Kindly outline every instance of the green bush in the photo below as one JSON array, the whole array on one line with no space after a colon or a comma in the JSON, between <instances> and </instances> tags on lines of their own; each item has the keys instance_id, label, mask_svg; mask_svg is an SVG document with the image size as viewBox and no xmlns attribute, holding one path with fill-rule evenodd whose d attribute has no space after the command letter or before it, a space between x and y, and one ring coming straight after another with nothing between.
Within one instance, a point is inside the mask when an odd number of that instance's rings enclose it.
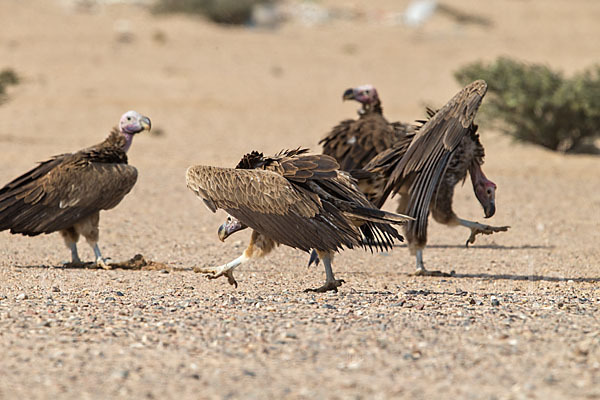
<instances>
[{"instance_id":1,"label":"green bush","mask_svg":"<svg viewBox=\"0 0 600 400\"><path fill-rule=\"evenodd\" d=\"M248 22L252 14L253 7L257 4L271 3L275 0L157 0L154 7L155 11L168 13L173 12L197 14L202 15L217 23L232 24L243 24Z\"/></svg>"},{"instance_id":2,"label":"green bush","mask_svg":"<svg viewBox=\"0 0 600 400\"><path fill-rule=\"evenodd\" d=\"M595 66L575 75L569 79L544 65L526 64L507 58L500 58L488 65L478 62L465 66L454 74L456 78L463 86L477 79L484 79L488 84L488 98L481 110L483 117L493 122L502 130L519 140L534 143L549 149L567 152L584 152L597 150L593 145L594 140L600 137L600 66Z\"/></svg>"},{"instance_id":3,"label":"green bush","mask_svg":"<svg viewBox=\"0 0 600 400\"><path fill-rule=\"evenodd\" d=\"M16 85L19 81L18 75L11 69L5 69L0 72L0 104L5 99L6 87L10 85Z\"/></svg>"}]
</instances>

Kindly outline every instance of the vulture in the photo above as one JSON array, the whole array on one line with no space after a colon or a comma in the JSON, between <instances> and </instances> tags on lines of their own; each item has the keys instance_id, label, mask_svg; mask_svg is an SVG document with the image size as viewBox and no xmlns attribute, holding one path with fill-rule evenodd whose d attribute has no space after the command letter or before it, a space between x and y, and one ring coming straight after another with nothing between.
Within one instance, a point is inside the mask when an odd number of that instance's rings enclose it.
<instances>
[{"instance_id":1,"label":"vulture","mask_svg":"<svg viewBox=\"0 0 600 400\"><path fill-rule=\"evenodd\" d=\"M473 243L477 234L489 234L508 230L508 226L495 227L459 218L452 209L452 200L455 184L465 180L468 172L471 179L475 196L483 207L485 218L491 218L495 212L495 194L497 186L485 176L482 169L484 150L477 133L477 127L473 121L487 89L487 83L482 80L477 80L464 88L437 112L428 111L429 119L422 124L408 141L400 141L375 157L364 167L368 174L359 184L368 199L377 207L381 207L391 193L401 195L397 211L415 218L405 225L405 234L411 254L416 255L416 275L446 275L436 271L429 271L425 269L422 256L427 239L427 224L430 211L437 222L451 226L464 226L472 230L466 244Z\"/></svg>"},{"instance_id":2,"label":"vulture","mask_svg":"<svg viewBox=\"0 0 600 400\"><path fill-rule=\"evenodd\" d=\"M319 142L323 148L323 154L330 155L338 161L341 170L348 171L361 169L374 157L399 141L404 141L411 136L414 129L412 125L399 122L389 123L383 115L383 111L377 91L372 85L364 85L354 88L347 89L343 95L343 100L355 100L362 104L362 108L358 112L359 116L357 120L348 119L341 122L324 138Z\"/></svg>"},{"instance_id":3,"label":"vulture","mask_svg":"<svg viewBox=\"0 0 600 400\"><path fill-rule=\"evenodd\" d=\"M71 253L71 261L68 265L82 265L76 245L80 235L84 236L94 252L96 265L107 267L107 258L103 258L98 246L99 232L99 211L114 208L133 187L137 178L137 169L128 165L127 152L135 135L151 128L151 120L135 111L127 111L120 119L119 126L114 128L103 142L76 152L58 155L42 162L36 167L13 180L0 189L0 232L9 229L11 233L32 236L59 231Z\"/></svg>"},{"instance_id":4,"label":"vulture","mask_svg":"<svg viewBox=\"0 0 600 400\"><path fill-rule=\"evenodd\" d=\"M326 275L325 284L319 288L306 290L318 292L335 291L345 281L335 278L331 265L334 253L345 247L350 249L360 247L378 250L391 249L395 239L402 241L402 236L389 224L401 224L410 219L405 216L379 210L370 203L359 190L350 175L339 170L339 165L333 158L322 154L307 154L308 149L296 149L281 152L271 157L267 157L255 151L245 155L234 169L199 165L188 168L186 175L187 186L214 212L218 209L224 209L229 215L226 221L217 231L221 242L235 232L249 227L253 229L249 244L240 257L221 266L206 268L195 268L196 272L208 274L210 278L227 277L230 284L238 287L232 273L235 267L250 259L265 256L280 244L309 252L314 249L324 264Z\"/></svg>"}]
</instances>

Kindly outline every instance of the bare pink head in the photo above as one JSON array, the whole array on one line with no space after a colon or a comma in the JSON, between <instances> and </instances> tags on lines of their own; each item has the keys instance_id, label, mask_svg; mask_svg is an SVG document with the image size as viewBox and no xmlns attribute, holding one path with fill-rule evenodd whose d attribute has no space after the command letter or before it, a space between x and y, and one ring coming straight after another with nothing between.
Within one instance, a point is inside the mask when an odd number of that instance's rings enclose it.
<instances>
[{"instance_id":1,"label":"bare pink head","mask_svg":"<svg viewBox=\"0 0 600 400\"><path fill-rule=\"evenodd\" d=\"M363 107L367 108L376 104L379 104L380 102L377 91L372 85L363 85L357 87L348 89L344 92L343 96L343 100L353 100L357 101L363 105Z\"/></svg>"},{"instance_id":2,"label":"bare pink head","mask_svg":"<svg viewBox=\"0 0 600 400\"><path fill-rule=\"evenodd\" d=\"M480 166L478 163L473 163L469 169L475 195L482 206L485 214L485 218L491 218L495 213L495 192L497 187L495 183L487 179Z\"/></svg>"},{"instance_id":3,"label":"bare pink head","mask_svg":"<svg viewBox=\"0 0 600 400\"><path fill-rule=\"evenodd\" d=\"M151 129L151 122L149 118L135 111L131 110L122 115L119 124L119 129L121 133L125 136L126 140L124 151L127 151L131 145L132 141L134 135L143 131Z\"/></svg>"}]
</instances>

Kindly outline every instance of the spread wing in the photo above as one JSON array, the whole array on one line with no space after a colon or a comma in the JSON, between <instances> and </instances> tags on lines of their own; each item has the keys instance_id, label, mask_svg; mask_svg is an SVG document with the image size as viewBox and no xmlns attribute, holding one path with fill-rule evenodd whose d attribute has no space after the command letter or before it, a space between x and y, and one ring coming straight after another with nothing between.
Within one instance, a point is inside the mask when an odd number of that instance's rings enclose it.
<instances>
[{"instance_id":1,"label":"spread wing","mask_svg":"<svg viewBox=\"0 0 600 400\"><path fill-rule=\"evenodd\" d=\"M256 231L278 242L307 251L313 248L324 250L338 250L342 244L351 247L359 244L356 238L360 236L358 229L353 226L338 212L325 209L334 207L322 202L317 195L296 185L276 172L255 169L249 170L203 166L193 166L187 169L186 178L188 187L200 197L211 210L222 209Z\"/></svg>"},{"instance_id":2,"label":"spread wing","mask_svg":"<svg viewBox=\"0 0 600 400\"><path fill-rule=\"evenodd\" d=\"M388 214L369 208L370 204L356 188L349 177L338 172L336 160L324 155L300 155L288 153L271 159L271 163L263 169L237 169L206 166L194 166L187 169L186 178L188 187L199 196L213 212L220 208L263 235L286 245L308 251L312 249L334 251L347 247L371 245L363 242L363 235L368 239L377 235L389 241L400 236L386 223L398 223L406 220L401 216Z\"/></svg>"},{"instance_id":3,"label":"spread wing","mask_svg":"<svg viewBox=\"0 0 600 400\"><path fill-rule=\"evenodd\" d=\"M333 157L339 162L341 170L348 171L361 168L379 153L392 146L399 138L405 134L409 126L398 123L390 124L380 113L372 113L363 116L358 120L345 120L332 129L331 133L319 142L323 147L323 153Z\"/></svg>"},{"instance_id":4,"label":"spread wing","mask_svg":"<svg viewBox=\"0 0 600 400\"><path fill-rule=\"evenodd\" d=\"M87 159L80 153L75 153L54 157L12 181L0 190L0 230L10 229L11 233L19 233L32 236L42 233L48 233L68 228L80 220L101 210L105 210L115 207L132 188L137 180L137 171L134 167L121 163L102 163Z\"/></svg>"},{"instance_id":5,"label":"spread wing","mask_svg":"<svg viewBox=\"0 0 600 400\"><path fill-rule=\"evenodd\" d=\"M410 199L408 209L408 215L415 217L417 221L411 225L418 231L425 231L430 202L443 174L454 151L460 143L464 136L468 134L478 109L487 90L487 84L482 80L478 80L467 86L456 95L442 108L436 113L418 130L403 156L397 163L386 186L386 191L398 192L405 185L409 184Z\"/></svg>"}]
</instances>

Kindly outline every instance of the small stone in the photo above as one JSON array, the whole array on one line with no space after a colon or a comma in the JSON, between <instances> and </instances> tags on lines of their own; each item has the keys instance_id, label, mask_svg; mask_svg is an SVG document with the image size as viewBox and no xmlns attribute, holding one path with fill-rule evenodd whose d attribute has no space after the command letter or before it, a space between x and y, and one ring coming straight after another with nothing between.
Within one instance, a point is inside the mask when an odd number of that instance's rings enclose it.
<instances>
[{"instance_id":1,"label":"small stone","mask_svg":"<svg viewBox=\"0 0 600 400\"><path fill-rule=\"evenodd\" d=\"M476 302L475 299L471 298L469 300L469 304L473 305L477 303Z\"/></svg>"},{"instance_id":2,"label":"small stone","mask_svg":"<svg viewBox=\"0 0 600 400\"><path fill-rule=\"evenodd\" d=\"M124 296L124 295L121 291L117 291L115 294L118 296Z\"/></svg>"},{"instance_id":3,"label":"small stone","mask_svg":"<svg viewBox=\"0 0 600 400\"><path fill-rule=\"evenodd\" d=\"M116 301L116 299L114 297L110 296L109 296L105 298L105 301Z\"/></svg>"},{"instance_id":4,"label":"small stone","mask_svg":"<svg viewBox=\"0 0 600 400\"><path fill-rule=\"evenodd\" d=\"M56 286L53 286L52 288L52 292L60 292L60 288Z\"/></svg>"},{"instance_id":5,"label":"small stone","mask_svg":"<svg viewBox=\"0 0 600 400\"><path fill-rule=\"evenodd\" d=\"M20 294L16 296L16 300L23 300L28 299L28 295L24 293L20 293Z\"/></svg>"},{"instance_id":6,"label":"small stone","mask_svg":"<svg viewBox=\"0 0 600 400\"><path fill-rule=\"evenodd\" d=\"M491 305L494 306L498 306L500 305L500 301L494 296L491 296L490 301L491 299Z\"/></svg>"},{"instance_id":7,"label":"small stone","mask_svg":"<svg viewBox=\"0 0 600 400\"><path fill-rule=\"evenodd\" d=\"M330 309L334 309L335 311L336 307L334 306L326 303L322 305L322 308Z\"/></svg>"}]
</instances>

